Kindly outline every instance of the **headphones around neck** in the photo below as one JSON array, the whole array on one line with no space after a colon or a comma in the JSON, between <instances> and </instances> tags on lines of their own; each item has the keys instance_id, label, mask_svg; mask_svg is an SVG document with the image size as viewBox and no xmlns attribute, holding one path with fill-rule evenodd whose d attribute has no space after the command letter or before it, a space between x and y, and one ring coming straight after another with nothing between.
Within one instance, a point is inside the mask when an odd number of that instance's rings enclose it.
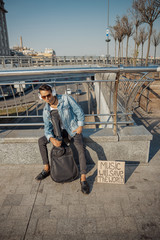
<instances>
[{"instance_id":1,"label":"headphones around neck","mask_svg":"<svg viewBox=\"0 0 160 240\"><path fill-rule=\"evenodd\" d=\"M56 96L56 91L54 87L53 90L51 85L47 84L52 90L52 95L52 96ZM38 96L41 101L42 99L40 92L38 90Z\"/></svg>"}]
</instances>

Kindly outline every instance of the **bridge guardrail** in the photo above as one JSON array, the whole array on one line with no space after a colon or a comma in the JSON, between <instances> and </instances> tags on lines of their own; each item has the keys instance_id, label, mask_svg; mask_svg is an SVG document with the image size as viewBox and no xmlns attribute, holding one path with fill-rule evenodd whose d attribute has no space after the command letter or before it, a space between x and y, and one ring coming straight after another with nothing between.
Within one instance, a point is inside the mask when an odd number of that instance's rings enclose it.
<instances>
[{"instance_id":1,"label":"bridge guardrail","mask_svg":"<svg viewBox=\"0 0 160 240\"><path fill-rule=\"evenodd\" d=\"M10 122L6 123L1 120L10 119L27 119L42 118L42 103L39 101L37 92L38 90L38 86L45 82L39 81L41 82L35 82L35 79L30 78L28 81L9 81L1 82L6 77L10 77L11 80L13 76L25 76L26 78L30 75L43 75L44 79L47 74L52 74L52 79L49 81L46 80L45 83L48 83L56 87L64 85L66 89L68 84L74 84L78 90L78 84L84 84L87 86L88 102L88 112L85 116L92 116L99 117L105 114L97 113L91 113L91 93L94 88L94 84L97 83L101 86L101 84L107 84L110 82L114 83L111 89L113 96L113 102L112 109L110 109L110 113L106 113L107 121L84 122L87 125L107 125L111 124L115 134L117 131L117 125L126 124L133 124L131 107L130 109L131 104L135 98L137 92L142 84L146 82L149 84L155 80L147 77L150 72L155 72L160 71L160 68L156 67L148 68L125 68L121 67L119 68L106 68L72 69L50 70L42 70L38 72L34 71L28 71L26 72L21 70L5 72L0 72L0 93L1 97L0 106L0 119L1 121L0 126L36 126L43 125L43 123L38 121L34 123L32 122L28 123L20 122ZM90 80L70 81L54 80L54 74L62 74L66 77L68 73L78 74L91 73L105 73L103 72L110 73L108 72L116 73L116 79L100 80ZM124 73L134 73L137 72L144 73L140 79L134 79L132 80L124 77ZM117 107L117 103L121 97L122 100L124 97L124 111L118 113ZM123 92L120 90L128 83L129 83ZM118 120L118 116L123 116L124 120ZM99 87L99 96L101 93L101 87ZM8 97L6 94L6 89L8 89ZM79 99L75 94L76 100ZM13 111L9 111L12 109Z\"/></svg>"},{"instance_id":2,"label":"bridge guardrail","mask_svg":"<svg viewBox=\"0 0 160 240\"><path fill-rule=\"evenodd\" d=\"M84 65L95 64L105 66L103 65L109 64L114 65L123 64L132 65L133 63L133 58L128 58L127 63L126 62L126 58L115 59L114 57L110 57L109 60L107 57L103 56L53 56L49 57L43 56L0 56L0 68L3 69L8 68L27 67L31 67L36 66L34 67L45 66L53 66L74 65ZM140 66L144 66L145 64L145 59L137 58L137 65ZM160 64L160 59L149 59L149 64Z\"/></svg>"}]
</instances>

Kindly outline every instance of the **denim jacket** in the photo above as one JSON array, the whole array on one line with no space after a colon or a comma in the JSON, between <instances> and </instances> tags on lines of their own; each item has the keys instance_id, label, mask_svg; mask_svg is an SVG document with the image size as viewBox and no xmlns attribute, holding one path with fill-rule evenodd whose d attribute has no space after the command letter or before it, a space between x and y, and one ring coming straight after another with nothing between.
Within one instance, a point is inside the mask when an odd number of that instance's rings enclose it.
<instances>
[{"instance_id":1,"label":"denim jacket","mask_svg":"<svg viewBox=\"0 0 160 240\"><path fill-rule=\"evenodd\" d=\"M80 106L77 103L71 96L65 95L56 95L58 100L58 105L57 107L59 115L60 116L63 127L68 133L71 137L75 136L76 134L76 132L73 133L73 130L77 129L79 126L83 126L84 124L84 113ZM50 137L54 137L53 127L50 115L50 106L47 102L43 110L43 115L44 127L45 135L48 141L49 141Z\"/></svg>"}]
</instances>

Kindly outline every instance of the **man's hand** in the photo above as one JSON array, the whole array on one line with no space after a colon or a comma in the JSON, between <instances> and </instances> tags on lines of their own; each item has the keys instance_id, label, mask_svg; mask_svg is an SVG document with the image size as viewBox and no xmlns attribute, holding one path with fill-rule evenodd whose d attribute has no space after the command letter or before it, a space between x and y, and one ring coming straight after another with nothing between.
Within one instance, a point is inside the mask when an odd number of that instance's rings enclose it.
<instances>
[{"instance_id":1,"label":"man's hand","mask_svg":"<svg viewBox=\"0 0 160 240\"><path fill-rule=\"evenodd\" d=\"M80 126L78 128L73 131L74 132L78 133L76 134L81 134L83 129L83 128L84 127Z\"/></svg>"},{"instance_id":2,"label":"man's hand","mask_svg":"<svg viewBox=\"0 0 160 240\"><path fill-rule=\"evenodd\" d=\"M60 147L62 143L62 141L59 141L54 138L51 137L50 140L53 145L57 147Z\"/></svg>"}]
</instances>

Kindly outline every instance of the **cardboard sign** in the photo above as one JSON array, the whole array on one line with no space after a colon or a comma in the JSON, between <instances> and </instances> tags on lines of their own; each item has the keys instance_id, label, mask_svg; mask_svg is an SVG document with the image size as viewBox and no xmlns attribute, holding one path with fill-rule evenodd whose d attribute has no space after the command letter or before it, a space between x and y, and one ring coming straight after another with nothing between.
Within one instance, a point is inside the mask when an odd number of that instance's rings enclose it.
<instances>
[{"instance_id":1,"label":"cardboard sign","mask_svg":"<svg viewBox=\"0 0 160 240\"><path fill-rule=\"evenodd\" d=\"M125 182L125 162L113 161L98 161L98 180L96 180L100 183L109 183L120 184L124 184Z\"/></svg>"}]
</instances>

